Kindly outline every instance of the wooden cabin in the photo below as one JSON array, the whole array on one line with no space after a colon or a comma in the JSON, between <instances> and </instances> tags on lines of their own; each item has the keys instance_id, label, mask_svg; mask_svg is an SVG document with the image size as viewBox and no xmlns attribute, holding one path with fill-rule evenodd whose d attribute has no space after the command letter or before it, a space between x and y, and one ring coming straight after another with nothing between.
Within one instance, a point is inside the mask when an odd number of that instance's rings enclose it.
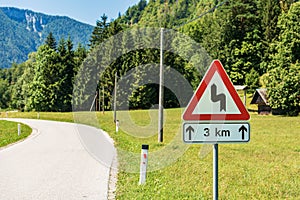
<instances>
[{"instance_id":1,"label":"wooden cabin","mask_svg":"<svg viewBox=\"0 0 300 200\"><path fill-rule=\"evenodd\" d=\"M257 104L258 106L258 114L265 115L270 114L272 110L268 102L267 95L267 89L263 88L259 89L256 89L256 90L252 99L250 103L251 104Z\"/></svg>"}]
</instances>

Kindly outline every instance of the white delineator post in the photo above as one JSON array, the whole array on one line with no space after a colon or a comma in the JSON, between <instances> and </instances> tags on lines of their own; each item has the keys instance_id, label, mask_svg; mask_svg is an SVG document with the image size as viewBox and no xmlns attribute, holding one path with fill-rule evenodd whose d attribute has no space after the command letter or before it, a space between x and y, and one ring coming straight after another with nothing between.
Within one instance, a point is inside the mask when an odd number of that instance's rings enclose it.
<instances>
[{"instance_id":1,"label":"white delineator post","mask_svg":"<svg viewBox=\"0 0 300 200\"><path fill-rule=\"evenodd\" d=\"M119 129L119 120L116 120L116 133L118 133Z\"/></svg>"},{"instance_id":2,"label":"white delineator post","mask_svg":"<svg viewBox=\"0 0 300 200\"><path fill-rule=\"evenodd\" d=\"M147 169L148 159L148 155L149 145L142 145L141 157L140 172L140 179L139 184L142 185L140 184L145 184L146 182Z\"/></svg>"},{"instance_id":3,"label":"white delineator post","mask_svg":"<svg viewBox=\"0 0 300 200\"><path fill-rule=\"evenodd\" d=\"M104 86L102 86L102 111L104 115L105 109L104 111L105 107L104 109L105 105L105 101L104 90Z\"/></svg>"},{"instance_id":4,"label":"white delineator post","mask_svg":"<svg viewBox=\"0 0 300 200\"><path fill-rule=\"evenodd\" d=\"M19 122L18 127L18 136L20 136L21 132L21 124Z\"/></svg>"}]
</instances>

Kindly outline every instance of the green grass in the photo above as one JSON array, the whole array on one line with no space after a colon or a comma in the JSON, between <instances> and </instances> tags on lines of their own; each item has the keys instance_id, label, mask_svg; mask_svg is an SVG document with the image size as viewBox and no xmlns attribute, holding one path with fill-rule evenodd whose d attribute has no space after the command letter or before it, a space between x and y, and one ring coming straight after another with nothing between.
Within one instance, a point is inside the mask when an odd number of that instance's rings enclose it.
<instances>
[{"instance_id":1,"label":"green grass","mask_svg":"<svg viewBox=\"0 0 300 200\"><path fill-rule=\"evenodd\" d=\"M260 116L252 113L251 126L251 141L247 144L225 144L219 145L219 191L220 199L296 199L300 197L300 180L299 176L300 170L300 137L299 133L300 123L300 117L294 117ZM212 147L208 145L191 145L184 155L177 160L177 162L169 166L158 171L148 173L147 184L143 186L138 186L139 174L119 172L119 178L117 195L118 199L212 199L212 152L202 159L199 156L199 152L211 149ZM175 134L180 122L180 110L167 110L170 117L165 128L165 144L160 146L165 146ZM133 151L138 151L142 142L150 144L150 149L157 150L156 136L140 142L138 140L129 138L129 142L135 140L134 145L128 142L125 136L118 137L126 140L121 142L123 149L127 148ZM150 151L149 159L152 157Z\"/></svg>"},{"instance_id":2,"label":"green grass","mask_svg":"<svg viewBox=\"0 0 300 200\"><path fill-rule=\"evenodd\" d=\"M50 112L41 112L38 114L37 112L8 112L7 115L8 118L20 118L33 119L37 119L39 114L39 120L40 119L51 120L56 121L73 122L73 113L68 113ZM0 112L0 118L6 118L6 112Z\"/></svg>"},{"instance_id":3,"label":"green grass","mask_svg":"<svg viewBox=\"0 0 300 200\"><path fill-rule=\"evenodd\" d=\"M117 192L117 199L212 199L212 147L208 145L189 145L187 150L181 141L181 109L167 109L166 114L166 120L164 132L164 144L157 144L156 126L150 126L157 123L151 116L156 117L158 111L131 111L129 119L125 112L118 112L118 119L120 119L121 131L115 134L112 112L97 113L97 123L88 119L83 112L81 122L100 127L109 133L114 140L119 152L120 171L118 175ZM219 199L299 199L300 195L300 133L300 117L261 116L251 112L251 139L249 143L243 144L219 144ZM141 145L145 143L150 145L149 161L149 169L155 169L153 163L166 161L167 156L173 157L177 161L157 171L148 172L147 183L142 186L138 185L139 174L125 172L121 170L139 170L139 157ZM73 121L73 113L41 113L39 118L64 121ZM17 117L36 118L37 113L11 113L9 117ZM121 153L123 151L136 153L131 157ZM209 152L206 156L200 156L203 151ZM181 150L185 150L182 156L180 154ZM157 157L156 152L162 152ZM169 153L164 156L163 152Z\"/></svg>"},{"instance_id":4,"label":"green grass","mask_svg":"<svg viewBox=\"0 0 300 200\"><path fill-rule=\"evenodd\" d=\"M21 125L21 133L19 137L18 134L18 123L8 121L0 120L0 147L3 147L7 145L18 141L24 139L28 136L29 136L32 131L32 129L26 125L22 124Z\"/></svg>"}]
</instances>

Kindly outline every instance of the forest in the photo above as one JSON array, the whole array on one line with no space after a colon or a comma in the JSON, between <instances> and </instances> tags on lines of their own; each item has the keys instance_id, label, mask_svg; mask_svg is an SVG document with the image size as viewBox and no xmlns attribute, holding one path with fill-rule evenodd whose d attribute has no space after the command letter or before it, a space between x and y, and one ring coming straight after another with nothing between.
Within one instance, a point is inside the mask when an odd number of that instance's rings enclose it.
<instances>
[{"instance_id":1,"label":"forest","mask_svg":"<svg viewBox=\"0 0 300 200\"><path fill-rule=\"evenodd\" d=\"M112 109L115 84L115 77L120 81L130 71L134 70L131 78L123 83L132 89L127 91L120 89L118 95L127 98L118 98L117 103L120 109L127 105L131 109L149 109L158 103L158 84L141 84L151 73L155 73L152 66L160 63L160 52L159 45L150 44L145 48L138 48L143 44L147 43L147 39L140 39L141 31L146 36L151 35L159 41L159 28L173 31L174 35L185 35L190 37L206 51L212 59L219 59L222 63L234 84L241 85L248 85L251 93L258 88L267 88L270 106L275 109L282 109L286 115L298 115L300 107L300 2L292 0L227 0L223 1L213 0L142 0L137 4L129 8L126 12L110 22L104 13L97 22L90 39L89 49L79 46L75 50L69 37L66 41L63 37L58 43L50 33L46 39L44 44L39 47L37 51L29 54L27 62L15 64L9 69L0 69L0 108L7 108L25 111L71 111L73 106L82 110L89 110L95 94L103 96L104 102L99 106L107 110ZM206 60L202 56L188 55L181 48L184 38L176 37L165 43L174 52L164 51L164 64L176 70L190 83L191 87L195 90L203 75L198 73L202 66L191 64L191 60ZM187 102L178 99L172 90L165 87L164 107L169 108L184 106ZM199 51L193 43L187 42L185 45L198 55ZM171 80L174 85L180 86L180 80ZM92 75L89 66L94 66L97 70ZM167 67L164 73L171 73L171 69ZM86 95L83 91L90 91ZM114 58L113 62L108 58Z\"/></svg>"}]
</instances>

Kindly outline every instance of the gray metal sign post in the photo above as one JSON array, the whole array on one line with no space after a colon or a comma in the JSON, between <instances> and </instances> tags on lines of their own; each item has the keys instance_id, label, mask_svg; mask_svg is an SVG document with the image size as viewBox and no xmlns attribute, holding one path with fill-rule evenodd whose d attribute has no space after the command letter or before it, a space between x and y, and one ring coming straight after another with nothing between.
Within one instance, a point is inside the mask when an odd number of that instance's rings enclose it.
<instances>
[{"instance_id":1,"label":"gray metal sign post","mask_svg":"<svg viewBox=\"0 0 300 200\"><path fill-rule=\"evenodd\" d=\"M218 144L214 144L213 147L213 200L217 200L218 198Z\"/></svg>"}]
</instances>

